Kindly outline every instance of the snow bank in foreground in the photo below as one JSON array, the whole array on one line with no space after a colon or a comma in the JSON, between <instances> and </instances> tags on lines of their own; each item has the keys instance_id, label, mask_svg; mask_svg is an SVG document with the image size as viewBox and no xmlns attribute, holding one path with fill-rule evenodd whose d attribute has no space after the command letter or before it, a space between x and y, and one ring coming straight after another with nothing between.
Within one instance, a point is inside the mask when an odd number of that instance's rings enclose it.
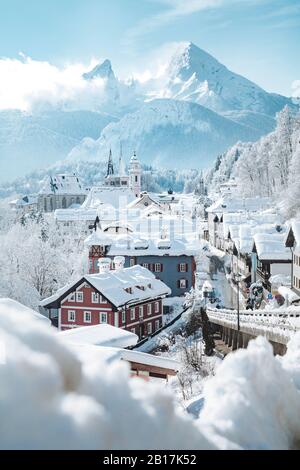
<instances>
[{"instance_id":1,"label":"snow bank in foreground","mask_svg":"<svg viewBox=\"0 0 300 470\"><path fill-rule=\"evenodd\" d=\"M83 363L78 360L53 330L35 315L24 311L20 315L21 305L15 302L8 304L4 302L0 307L0 343L2 354L0 360L0 449L107 449L166 448L171 449L182 448L213 448L190 418L177 411L172 399L166 389L158 385L137 380L129 380L128 368L123 364L116 364L109 367L103 363Z\"/></svg>"},{"instance_id":2,"label":"snow bank in foreground","mask_svg":"<svg viewBox=\"0 0 300 470\"><path fill-rule=\"evenodd\" d=\"M300 334L290 342L287 355L282 358L274 358L269 344L262 337L250 343L249 348L228 356L217 370L216 376L207 382L204 390L205 404L198 420L193 420L177 410L169 391L163 386L129 378L128 368L123 364L110 364L95 362L81 362L43 320L23 309L18 303L0 302L0 426L0 449L180 449L243 448L250 449L263 448L267 449L300 447Z\"/></svg>"},{"instance_id":3,"label":"snow bank in foreground","mask_svg":"<svg viewBox=\"0 0 300 470\"><path fill-rule=\"evenodd\" d=\"M218 446L224 446L224 441L219 441L221 436L228 440L226 447L232 448L232 443L243 449L285 449L299 447L300 440L300 333L293 338L288 347L288 353L284 358L274 357L271 345L262 336L251 342L247 350L240 350L234 354L229 355L217 370L216 376L206 384L204 389L205 405L200 420L203 427L207 428L212 442Z\"/></svg>"}]
</instances>

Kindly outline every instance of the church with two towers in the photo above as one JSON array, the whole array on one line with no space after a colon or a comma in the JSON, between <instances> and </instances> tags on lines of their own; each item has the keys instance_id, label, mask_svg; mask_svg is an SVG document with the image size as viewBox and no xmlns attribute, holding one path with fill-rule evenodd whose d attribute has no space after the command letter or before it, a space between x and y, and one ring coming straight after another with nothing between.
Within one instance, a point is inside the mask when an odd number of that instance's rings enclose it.
<instances>
[{"instance_id":1,"label":"church with two towers","mask_svg":"<svg viewBox=\"0 0 300 470\"><path fill-rule=\"evenodd\" d=\"M134 153L130 160L127 175L126 170L122 155L122 150L120 153L118 169L116 172L113 160L112 151L110 150L107 168L107 174L104 183L105 187L130 189L134 194L136 198L140 196L141 192L142 167L139 161L135 152Z\"/></svg>"}]
</instances>

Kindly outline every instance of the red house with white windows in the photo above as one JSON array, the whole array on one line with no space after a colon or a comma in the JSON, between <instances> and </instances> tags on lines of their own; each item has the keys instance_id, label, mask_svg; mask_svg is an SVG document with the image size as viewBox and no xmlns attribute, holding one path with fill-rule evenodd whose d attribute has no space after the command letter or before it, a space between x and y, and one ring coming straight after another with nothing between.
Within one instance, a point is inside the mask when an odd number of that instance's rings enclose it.
<instances>
[{"instance_id":1,"label":"red house with white windows","mask_svg":"<svg viewBox=\"0 0 300 470\"><path fill-rule=\"evenodd\" d=\"M136 266L124 268L124 258L116 257L113 262L114 270L111 270L112 263L110 259L106 258L99 259L99 273L86 275L76 282L61 289L53 296L41 302L41 306L48 310L50 315L53 310L58 312L58 326L60 330L66 330L74 328L102 324L107 324L128 330L136 334L141 338L146 337L159 329L162 325L163 308L162 300L172 292L163 282L157 279L153 273L141 266Z\"/></svg>"}]
</instances>

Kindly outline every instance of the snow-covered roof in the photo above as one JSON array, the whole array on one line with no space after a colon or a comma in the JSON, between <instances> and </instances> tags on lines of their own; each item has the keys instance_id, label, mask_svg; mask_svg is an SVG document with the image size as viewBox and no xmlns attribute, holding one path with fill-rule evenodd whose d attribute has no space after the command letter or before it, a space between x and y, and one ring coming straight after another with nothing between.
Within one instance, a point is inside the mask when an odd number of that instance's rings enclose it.
<instances>
[{"instance_id":1,"label":"snow-covered roof","mask_svg":"<svg viewBox=\"0 0 300 470\"><path fill-rule=\"evenodd\" d=\"M123 329L106 324L99 324L101 325L87 326L68 330L59 333L59 335L63 340L73 344L86 344L98 346L125 348L136 345L138 341L138 336L135 334Z\"/></svg>"},{"instance_id":2,"label":"snow-covered roof","mask_svg":"<svg viewBox=\"0 0 300 470\"><path fill-rule=\"evenodd\" d=\"M159 208L161 208L161 207L158 201L151 196L146 192L143 193L139 196L141 197L136 198L131 202L129 203L127 207L130 209L131 208L133 208L137 206L141 203L143 203L143 200L146 199L150 200L153 206L154 205Z\"/></svg>"},{"instance_id":3,"label":"snow-covered roof","mask_svg":"<svg viewBox=\"0 0 300 470\"><path fill-rule=\"evenodd\" d=\"M72 348L75 353L82 359L87 360L91 363L98 359L103 363L103 361L109 364L122 360L128 362L155 367L172 370L175 372L179 371L180 364L173 359L168 358L131 350L98 346L86 345L73 345Z\"/></svg>"},{"instance_id":4,"label":"snow-covered roof","mask_svg":"<svg viewBox=\"0 0 300 470\"><path fill-rule=\"evenodd\" d=\"M148 217L159 214L160 215L164 215L165 213L164 209L160 208L162 207L152 206L150 206L145 209L144 208L143 215L144 217Z\"/></svg>"},{"instance_id":5,"label":"snow-covered roof","mask_svg":"<svg viewBox=\"0 0 300 470\"><path fill-rule=\"evenodd\" d=\"M257 212L272 207L272 202L271 198L266 197L242 198L241 197L231 198L222 197L219 199L207 209L207 213L221 213L245 211Z\"/></svg>"},{"instance_id":6,"label":"snow-covered roof","mask_svg":"<svg viewBox=\"0 0 300 470\"><path fill-rule=\"evenodd\" d=\"M31 319L35 321L39 321L46 324L51 325L51 323L49 319L42 315L12 299L2 298L0 301L0 313L1 321L6 321L4 320L11 321L15 318L22 317L24 321Z\"/></svg>"},{"instance_id":7,"label":"snow-covered roof","mask_svg":"<svg viewBox=\"0 0 300 470\"><path fill-rule=\"evenodd\" d=\"M87 198L82 206L84 209L88 209L97 208L103 205L107 205L111 206L116 209L123 207L135 200L135 195L128 187L124 188L120 187L108 187L102 186L100 187L95 187L91 188Z\"/></svg>"},{"instance_id":8,"label":"snow-covered roof","mask_svg":"<svg viewBox=\"0 0 300 470\"><path fill-rule=\"evenodd\" d=\"M291 246L290 245L288 242L291 232L295 240L295 245L296 243L297 247L300 247L300 221L294 220L293 220L288 231L285 242L286 242L287 246Z\"/></svg>"},{"instance_id":9,"label":"snow-covered roof","mask_svg":"<svg viewBox=\"0 0 300 470\"><path fill-rule=\"evenodd\" d=\"M44 182L39 193L40 194L44 194L49 195L47 194L68 195L79 195L86 194L86 191L82 185L78 176L74 174L73 175L63 174L57 174L55 175L46 177Z\"/></svg>"},{"instance_id":10,"label":"snow-covered roof","mask_svg":"<svg viewBox=\"0 0 300 470\"><path fill-rule=\"evenodd\" d=\"M134 230L133 226L127 223L120 221L115 221L103 226L103 230L104 232L110 229L111 228L115 229L116 228L121 228L127 230L131 232L135 231Z\"/></svg>"},{"instance_id":11,"label":"snow-covered roof","mask_svg":"<svg viewBox=\"0 0 300 470\"><path fill-rule=\"evenodd\" d=\"M25 196L21 198L10 202L10 205L15 206L20 206L24 207L30 205L37 204L37 197L35 196Z\"/></svg>"},{"instance_id":12,"label":"snow-covered roof","mask_svg":"<svg viewBox=\"0 0 300 470\"><path fill-rule=\"evenodd\" d=\"M96 209L90 209L88 210L80 208L78 209L72 209L68 208L70 209L59 209L55 211L54 216L57 222L74 221L79 222L94 221L96 218L98 214Z\"/></svg>"},{"instance_id":13,"label":"snow-covered roof","mask_svg":"<svg viewBox=\"0 0 300 470\"><path fill-rule=\"evenodd\" d=\"M95 274L85 275L82 279L82 283L87 282L91 285L117 308L127 305L132 305L154 299L163 297L171 294L170 288L160 280L156 279L155 275L147 269L137 265L135 266L118 270ZM40 305L46 307L64 298L70 290L81 281L80 280L66 286L62 289L58 290L56 294L42 301Z\"/></svg>"},{"instance_id":14,"label":"snow-covered roof","mask_svg":"<svg viewBox=\"0 0 300 470\"><path fill-rule=\"evenodd\" d=\"M99 229L97 231L93 231L93 233L87 237L87 238L84 242L85 246L89 247L92 246L109 246L113 243L113 239L106 233Z\"/></svg>"},{"instance_id":15,"label":"snow-covered roof","mask_svg":"<svg viewBox=\"0 0 300 470\"><path fill-rule=\"evenodd\" d=\"M284 286L280 286L278 289L279 294L287 300L289 304L293 304L291 303L296 302L300 301L300 296L293 291L290 287Z\"/></svg>"},{"instance_id":16,"label":"snow-covered roof","mask_svg":"<svg viewBox=\"0 0 300 470\"><path fill-rule=\"evenodd\" d=\"M147 226L144 233L145 237L141 236L144 234L135 233L123 235L109 235L101 230L92 233L84 242L86 247L95 246L108 246L107 256L127 256L135 255L143 256L150 255L165 256L163 255L176 256L182 256L180 255L192 256L196 255L200 250L199 245L195 240L188 240L184 237L178 238L163 238L159 237L158 233L159 225L154 232L153 238L149 238L146 230ZM152 224L150 229L153 229Z\"/></svg>"},{"instance_id":17,"label":"snow-covered roof","mask_svg":"<svg viewBox=\"0 0 300 470\"><path fill-rule=\"evenodd\" d=\"M197 254L200 248L196 244L185 239L162 239L158 238L154 239L132 239L122 237L118 239L115 239L107 253L110 256L122 255L127 256L133 255L138 256L162 256L166 255L173 256L193 256Z\"/></svg>"},{"instance_id":18,"label":"snow-covered roof","mask_svg":"<svg viewBox=\"0 0 300 470\"><path fill-rule=\"evenodd\" d=\"M167 193L158 194L150 193L152 198L152 199L156 200L160 203L163 204L167 204L165 203L171 204L178 203L179 201L179 195L175 193L171 194Z\"/></svg>"},{"instance_id":19,"label":"snow-covered roof","mask_svg":"<svg viewBox=\"0 0 300 470\"><path fill-rule=\"evenodd\" d=\"M247 254L251 253L253 245L253 239L254 235L259 233L272 234L279 234L278 230L280 227L281 233L285 233L286 227L281 224L281 217L274 211L266 210L264 211L254 213L250 212L231 212L223 214L223 230L224 238L227 239L229 232L231 238L234 242L239 252L243 254Z\"/></svg>"},{"instance_id":20,"label":"snow-covered roof","mask_svg":"<svg viewBox=\"0 0 300 470\"><path fill-rule=\"evenodd\" d=\"M270 234L268 233L256 233L253 238L255 245L257 253L258 258L262 260L276 260L291 261L291 253L289 249L285 247L285 234L275 233Z\"/></svg>"}]
</instances>

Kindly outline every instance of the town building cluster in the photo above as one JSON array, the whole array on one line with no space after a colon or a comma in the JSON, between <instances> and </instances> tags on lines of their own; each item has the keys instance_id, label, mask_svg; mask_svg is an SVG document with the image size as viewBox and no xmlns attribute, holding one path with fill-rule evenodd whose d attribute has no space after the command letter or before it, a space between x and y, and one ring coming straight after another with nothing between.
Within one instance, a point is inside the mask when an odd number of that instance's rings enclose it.
<instances>
[{"instance_id":1,"label":"town building cluster","mask_svg":"<svg viewBox=\"0 0 300 470\"><path fill-rule=\"evenodd\" d=\"M211 245L227 256L227 270L233 281L238 276L242 277L244 292L249 291L249 287L257 282L262 284L264 291L264 300L276 298L279 302L286 303L296 302L300 300L300 260L299 253L300 233L297 221L290 224L284 222L281 215L274 206L273 200L267 197L263 198L256 197L248 198L242 198L236 194L235 182L231 186L228 182L219 199L207 209L208 218L207 225L207 237Z\"/></svg>"},{"instance_id":2,"label":"town building cluster","mask_svg":"<svg viewBox=\"0 0 300 470\"><path fill-rule=\"evenodd\" d=\"M140 340L156 333L164 324L164 315L172 313L173 301L181 299L195 286L195 277L201 232L198 228L199 199L197 195L174 194L171 190L167 193L161 194L142 192L142 168L135 152L131 158L127 173L121 153L116 171L111 151L108 158L106 175L101 185L86 189L76 175L57 175L47 178L36 200L36 210L55 223L58 233L63 237L69 237L83 246L86 254L86 274L41 302L41 310L46 312L54 325L61 331L101 325L109 325L135 334Z\"/></svg>"},{"instance_id":3,"label":"town building cluster","mask_svg":"<svg viewBox=\"0 0 300 470\"><path fill-rule=\"evenodd\" d=\"M13 202L12 206L16 213L26 215L35 209L51 217L61 237L71 237L85 248L86 274L76 281L60 290L51 297L42 301L41 307L47 310L52 321L62 331L85 326L110 325L135 334L141 339L154 334L164 325L164 314L170 314L172 307L172 299L182 298L194 288L201 273L199 262L201 250L206 242L225 258L225 266L228 279L234 283L242 281L242 287L245 293L258 284L262 286L265 300L276 298L279 303L300 301L300 232L299 223L286 224L274 206L272 198L243 198L238 195L235 180L220 185L219 197L207 208L207 192L202 177L200 187L192 194L176 194L171 190L162 194L143 192L142 184L143 170L135 152L131 158L127 172L121 152L116 170L111 151L108 158L106 175L103 182L97 186L86 189L76 175L57 175L47 178L37 198L27 197Z\"/></svg>"}]
</instances>

